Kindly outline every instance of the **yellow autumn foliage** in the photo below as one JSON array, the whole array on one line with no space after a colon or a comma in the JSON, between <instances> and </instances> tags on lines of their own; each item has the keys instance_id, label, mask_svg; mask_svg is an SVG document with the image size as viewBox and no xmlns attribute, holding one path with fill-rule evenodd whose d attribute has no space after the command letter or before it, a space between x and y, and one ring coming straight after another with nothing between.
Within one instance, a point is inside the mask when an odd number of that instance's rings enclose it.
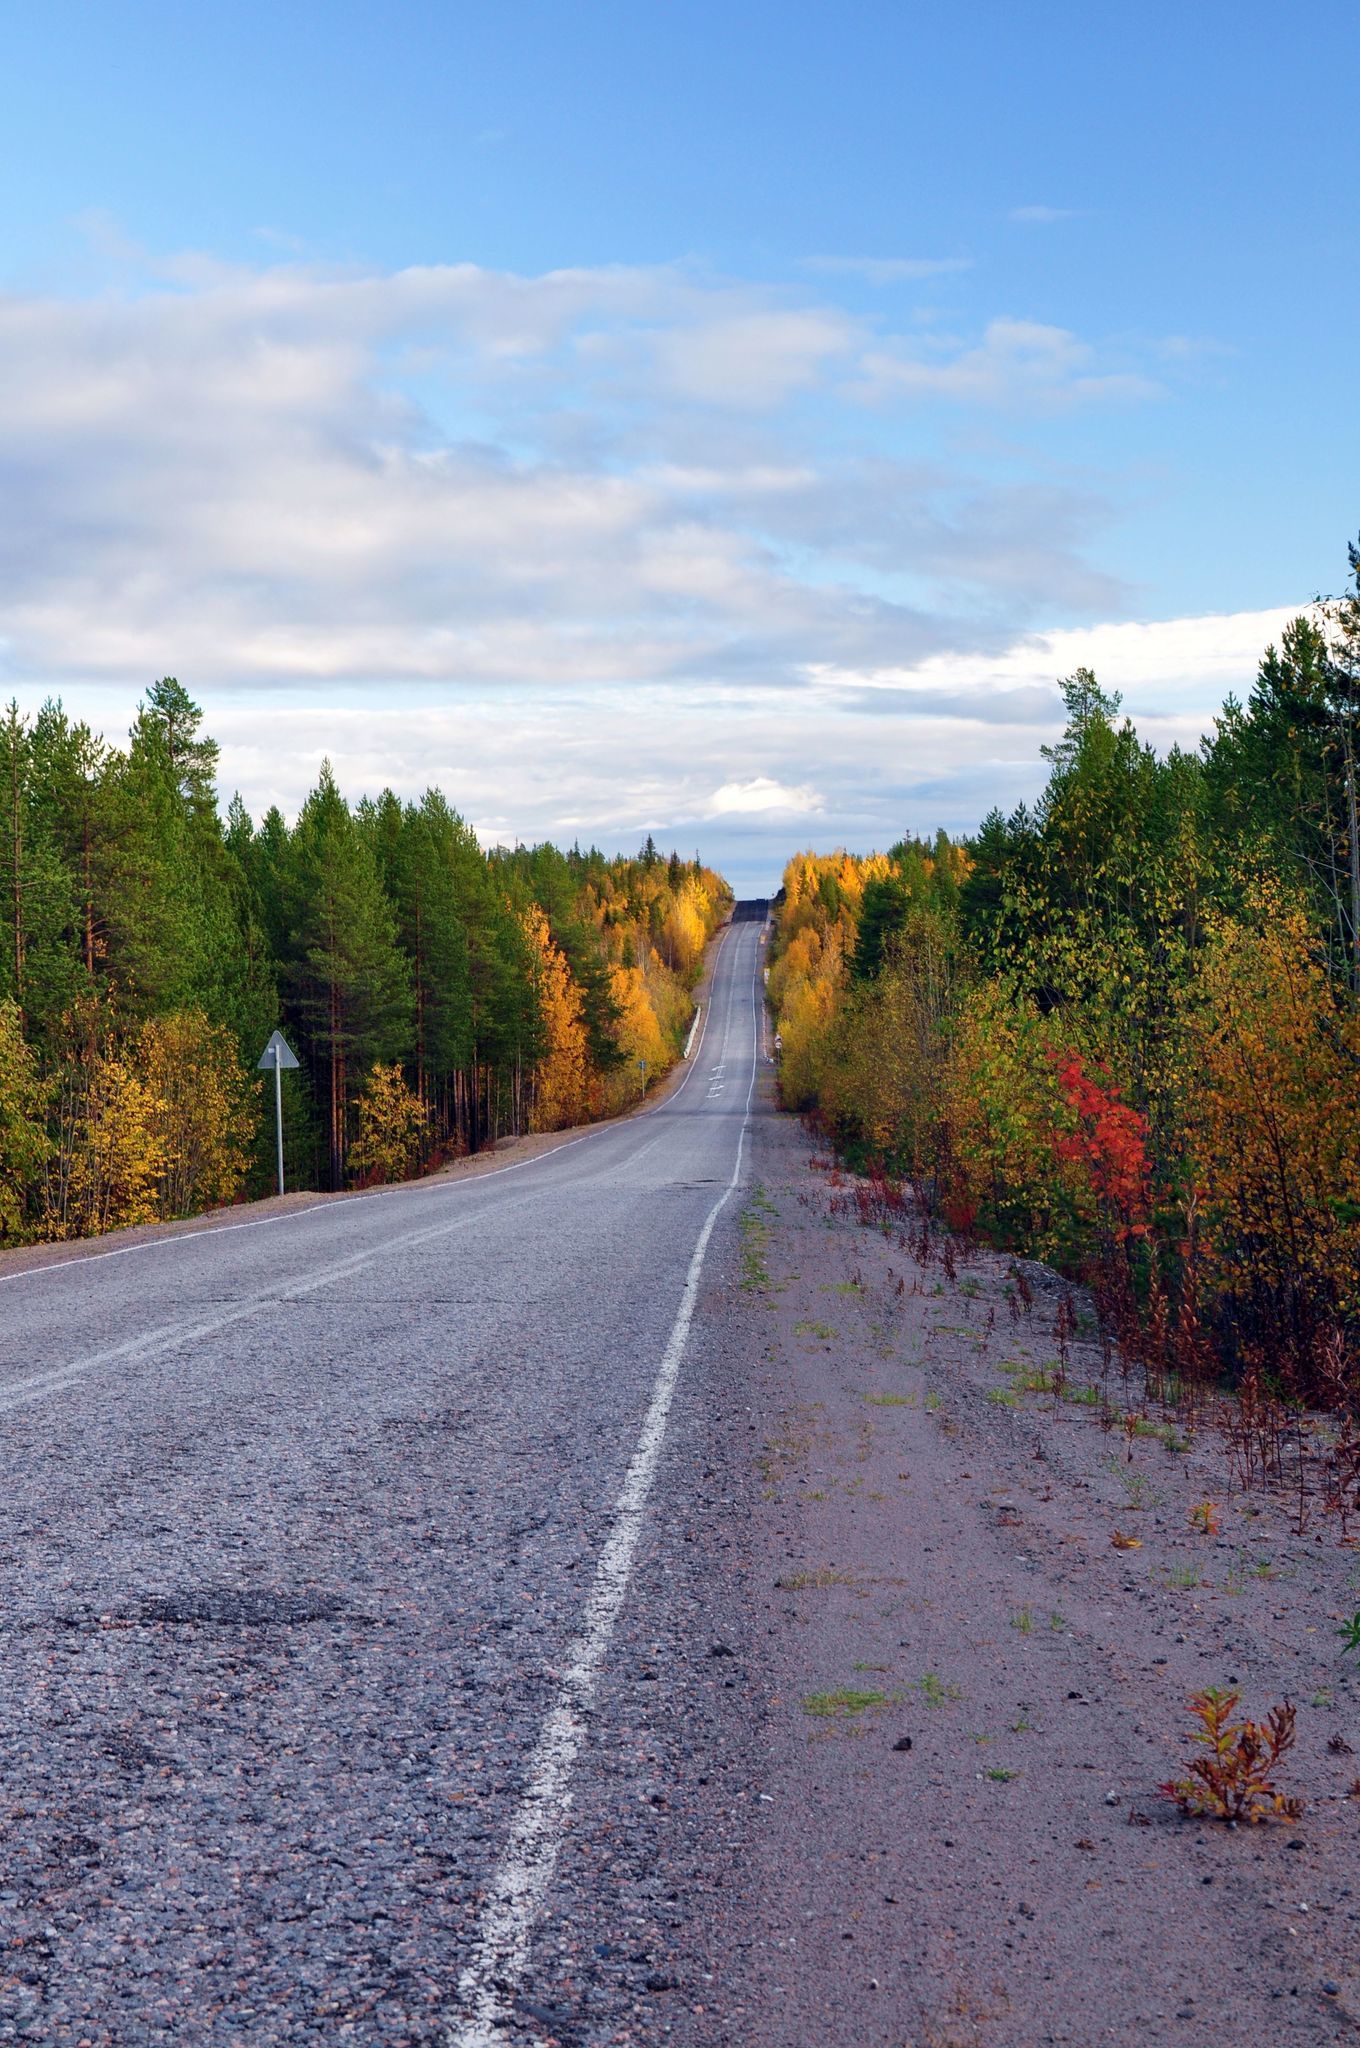
<instances>
[{"instance_id":1,"label":"yellow autumn foliage","mask_svg":"<svg viewBox=\"0 0 1360 2048\"><path fill-rule=\"evenodd\" d=\"M1203 1286L1253 1305L1281 1329L1298 1328L1302 1345L1320 1322L1360 1315L1360 1021L1352 1009L1340 1010L1320 950L1303 913L1275 902L1251 923L1224 921L1205 950L1186 1022L1185 1056L1186 1124L1198 1200Z\"/></svg>"},{"instance_id":2,"label":"yellow autumn foliage","mask_svg":"<svg viewBox=\"0 0 1360 2048\"><path fill-rule=\"evenodd\" d=\"M24 1039L19 1006L7 999L0 1002L0 1243L22 1235L26 1218L27 1192L51 1151L43 1120L46 1093L41 1081L36 1058Z\"/></svg>"},{"instance_id":3,"label":"yellow autumn foliage","mask_svg":"<svg viewBox=\"0 0 1360 2048\"><path fill-rule=\"evenodd\" d=\"M83 1110L76 1122L60 1236L86 1236L161 1220L160 1197L162 1182L170 1163L162 1137L168 1109L127 1056L114 1052L97 1054L86 1065Z\"/></svg>"},{"instance_id":4,"label":"yellow autumn foliage","mask_svg":"<svg viewBox=\"0 0 1360 2048\"><path fill-rule=\"evenodd\" d=\"M136 1048L136 1064L150 1103L150 1134L162 1160L156 1208L162 1218L180 1217L228 1204L238 1195L247 1173L258 1114L260 1083L241 1068L230 1033L198 1011L182 1011L149 1021L140 1031Z\"/></svg>"},{"instance_id":5,"label":"yellow autumn foliage","mask_svg":"<svg viewBox=\"0 0 1360 2048\"><path fill-rule=\"evenodd\" d=\"M524 930L533 952L536 989L546 1048L531 1077L530 1128L538 1132L559 1129L581 1121L587 1110L587 1041L581 993L573 981L564 955L553 941L546 916L538 904L531 904L524 914Z\"/></svg>"},{"instance_id":6,"label":"yellow autumn foliage","mask_svg":"<svg viewBox=\"0 0 1360 2048\"><path fill-rule=\"evenodd\" d=\"M426 1112L415 1092L406 1084L400 1063L373 1065L358 1098L358 1133L347 1155L350 1174L361 1181L395 1182L408 1178L415 1170L426 1125Z\"/></svg>"}]
</instances>

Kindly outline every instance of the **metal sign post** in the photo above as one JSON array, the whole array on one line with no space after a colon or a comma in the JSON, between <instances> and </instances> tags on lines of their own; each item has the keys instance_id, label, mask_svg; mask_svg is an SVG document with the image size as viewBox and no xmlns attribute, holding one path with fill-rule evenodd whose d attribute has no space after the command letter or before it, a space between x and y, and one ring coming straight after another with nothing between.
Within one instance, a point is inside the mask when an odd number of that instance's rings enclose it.
<instances>
[{"instance_id":1,"label":"metal sign post","mask_svg":"<svg viewBox=\"0 0 1360 2048\"><path fill-rule=\"evenodd\" d=\"M645 1098L646 1088L647 1064L646 1058L640 1058L638 1063L641 1075L641 1094Z\"/></svg>"},{"instance_id":2,"label":"metal sign post","mask_svg":"<svg viewBox=\"0 0 1360 2048\"><path fill-rule=\"evenodd\" d=\"M275 1078L277 1165L278 1192L281 1197L285 1191L281 1083L281 1074L284 1069L297 1069L299 1062L281 1033L276 1029L272 1034L257 1065L259 1070L272 1070Z\"/></svg>"}]
</instances>

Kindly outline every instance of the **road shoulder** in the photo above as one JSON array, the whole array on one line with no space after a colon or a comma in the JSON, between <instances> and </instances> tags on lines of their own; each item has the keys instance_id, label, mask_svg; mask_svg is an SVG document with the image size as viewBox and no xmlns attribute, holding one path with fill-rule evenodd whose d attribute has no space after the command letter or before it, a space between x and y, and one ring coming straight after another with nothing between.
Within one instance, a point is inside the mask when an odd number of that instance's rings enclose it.
<instances>
[{"instance_id":1,"label":"road shoulder","mask_svg":"<svg viewBox=\"0 0 1360 2048\"><path fill-rule=\"evenodd\" d=\"M1322 2042L1354 2038L1360 2013L1355 1872L1360 1687L1335 1632L1356 1605L1354 1558L1315 1507L1300 1534L1290 1499L1234 1488L1222 1438L1140 1411L1091 1345L1058 1330L1059 1288L1016 1301L1008 1259L923 1246L910 1215L877 1214L790 1117L757 1118L726 1352L745 1361L743 1382L709 1390L726 1407L728 1444L749 1443L753 1474L733 1481L733 1578L713 1609L739 1610L755 1744L744 1849L735 1857L718 2020L691 2023L695 2042L951 2044L951 2048L1030 2048L1034 2042ZM1303 1818L1235 1829L1184 1819L1156 1789L1190 1753L1189 1693L1208 1684L1239 1686L1251 1715L1288 1696L1298 1707L1298 1742L1280 1784L1307 1802ZM1202 1501L1214 1502L1210 1531L1192 1519ZM1067 1388L1051 1391L1060 1351Z\"/></svg>"}]
</instances>

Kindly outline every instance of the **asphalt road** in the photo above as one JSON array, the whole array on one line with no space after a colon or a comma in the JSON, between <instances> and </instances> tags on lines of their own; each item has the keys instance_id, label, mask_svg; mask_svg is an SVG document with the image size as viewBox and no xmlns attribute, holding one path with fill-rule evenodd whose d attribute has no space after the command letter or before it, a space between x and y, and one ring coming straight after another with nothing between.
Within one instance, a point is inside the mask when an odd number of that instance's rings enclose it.
<instances>
[{"instance_id":1,"label":"asphalt road","mask_svg":"<svg viewBox=\"0 0 1360 2048\"><path fill-rule=\"evenodd\" d=\"M592 1773L592 1716L634 1585L636 1547L664 1503L665 1439L681 1419L714 1265L734 1263L747 1122L758 1065L760 926L733 925L717 956L710 1007L684 1083L653 1111L477 1179L429 1183L88 1256L0 1279L0 1563L7 1589L0 1624L0 2041L498 2043L530 2025L522 1988L562 1874L562 1844Z\"/></svg>"}]
</instances>

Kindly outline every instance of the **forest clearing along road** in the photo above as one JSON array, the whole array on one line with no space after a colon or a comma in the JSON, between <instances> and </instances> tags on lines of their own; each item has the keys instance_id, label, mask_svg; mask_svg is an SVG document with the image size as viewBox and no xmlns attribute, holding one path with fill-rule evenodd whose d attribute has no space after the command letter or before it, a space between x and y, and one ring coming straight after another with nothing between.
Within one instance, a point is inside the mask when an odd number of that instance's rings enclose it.
<instances>
[{"instance_id":1,"label":"forest clearing along road","mask_svg":"<svg viewBox=\"0 0 1360 2048\"><path fill-rule=\"evenodd\" d=\"M1356 1689L1334 1635L1355 1575L1330 1526L1293 1533L1289 1504L1228 1492L1221 1447L1105 1432L1082 1404L1017 1389L1052 1354L1055 1294L1012 1323L1003 1259L924 1263L856 1208L774 1100L758 1040L759 930L734 925L718 953L705 1031L683 1080L656 1109L502 1170L307 1209L260 1230L203 1229L133 1257L51 1264L0 1288L0 1419L8 1458L0 1537L11 1589L0 1640L1 2039L61 2044L512 2043L1024 2048L1035 2042L1320 2043L1356 2038ZM1184 1821L1153 1790L1184 1756L1189 1691L1236 1679L1252 1712L1288 1693L1299 1705L1299 1743L1281 1782L1309 1802L1303 1820L1235 1831ZM1192 1528L1190 1506L1221 1502L1217 1534ZM1099 1365L1074 1345L1072 1386Z\"/></svg>"}]
</instances>

